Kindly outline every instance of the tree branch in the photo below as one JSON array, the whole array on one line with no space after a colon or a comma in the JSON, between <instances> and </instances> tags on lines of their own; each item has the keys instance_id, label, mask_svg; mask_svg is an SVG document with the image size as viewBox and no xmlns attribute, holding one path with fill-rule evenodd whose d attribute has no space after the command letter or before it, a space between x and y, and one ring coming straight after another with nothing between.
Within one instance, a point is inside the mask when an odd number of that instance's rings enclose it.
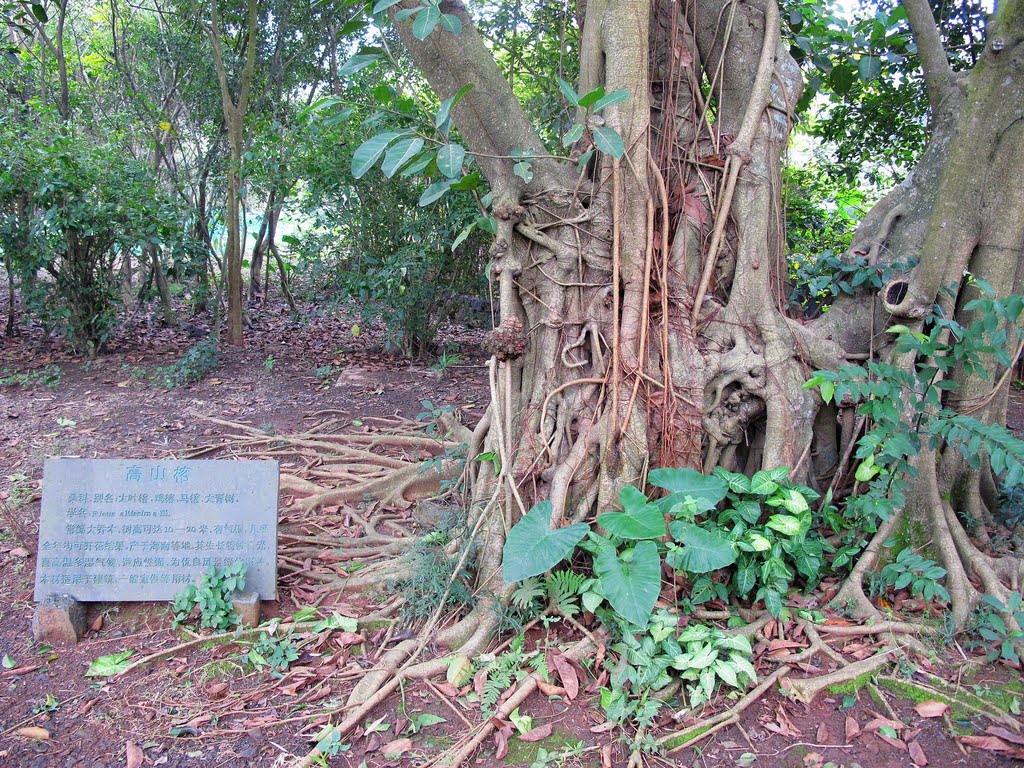
<instances>
[{"instance_id":1,"label":"tree branch","mask_svg":"<svg viewBox=\"0 0 1024 768\"><path fill-rule=\"evenodd\" d=\"M929 103L934 111L946 95L951 85L952 73L937 25L934 19L928 0L902 0L923 67Z\"/></svg>"},{"instance_id":2,"label":"tree branch","mask_svg":"<svg viewBox=\"0 0 1024 768\"><path fill-rule=\"evenodd\" d=\"M474 26L461 0L443 2L443 11L459 18L462 23L461 33L454 35L438 26L425 40L416 40L408 23L395 23L400 38L416 64L440 99L451 98L462 85L471 84L475 87L453 109L454 120L495 192L518 201L525 193L572 187L574 179L554 158L548 158L547 153L528 118ZM517 149L537 157L532 161L533 181L528 184L511 172L513 162L503 159ZM410 3L402 3L393 7L392 11L414 6Z\"/></svg>"}]
</instances>

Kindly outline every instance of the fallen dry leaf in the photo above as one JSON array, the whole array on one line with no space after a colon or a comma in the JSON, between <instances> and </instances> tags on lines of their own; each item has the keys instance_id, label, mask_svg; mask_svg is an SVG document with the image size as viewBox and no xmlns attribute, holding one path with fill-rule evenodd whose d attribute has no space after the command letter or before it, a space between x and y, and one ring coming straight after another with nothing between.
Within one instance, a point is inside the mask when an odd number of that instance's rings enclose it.
<instances>
[{"instance_id":1,"label":"fallen dry leaf","mask_svg":"<svg viewBox=\"0 0 1024 768\"><path fill-rule=\"evenodd\" d=\"M1009 751L1013 749L1010 744L995 736L970 735L956 737L963 745L989 751Z\"/></svg>"},{"instance_id":2,"label":"fallen dry leaf","mask_svg":"<svg viewBox=\"0 0 1024 768\"><path fill-rule=\"evenodd\" d=\"M558 650L553 650L548 654L548 658L551 668L557 671L561 682L566 691L566 695L570 700L574 700L578 696L579 690L579 678L572 664Z\"/></svg>"},{"instance_id":3,"label":"fallen dry leaf","mask_svg":"<svg viewBox=\"0 0 1024 768\"><path fill-rule=\"evenodd\" d=\"M919 703L914 707L915 711L922 717L928 718L941 717L949 709L949 705L943 702L932 700L927 700Z\"/></svg>"},{"instance_id":4,"label":"fallen dry leaf","mask_svg":"<svg viewBox=\"0 0 1024 768\"><path fill-rule=\"evenodd\" d=\"M908 749L911 757L915 765L921 768L928 765L928 760L922 748L916 740L908 743Z\"/></svg>"},{"instance_id":5,"label":"fallen dry leaf","mask_svg":"<svg viewBox=\"0 0 1024 768\"><path fill-rule=\"evenodd\" d=\"M860 733L861 729L859 723L851 716L847 715L845 723L845 730L846 742L849 743Z\"/></svg>"},{"instance_id":6,"label":"fallen dry leaf","mask_svg":"<svg viewBox=\"0 0 1024 768\"><path fill-rule=\"evenodd\" d=\"M529 730L519 736L519 740L525 742L532 742L541 741L549 737L552 732L552 724L546 724Z\"/></svg>"},{"instance_id":7,"label":"fallen dry leaf","mask_svg":"<svg viewBox=\"0 0 1024 768\"><path fill-rule=\"evenodd\" d=\"M9 554L16 557L24 558L29 556L31 554L23 547L17 547L10 550Z\"/></svg>"},{"instance_id":8,"label":"fallen dry leaf","mask_svg":"<svg viewBox=\"0 0 1024 768\"><path fill-rule=\"evenodd\" d=\"M1024 735L1014 732L1000 726L991 726L986 729L986 733L1017 745L1024 745Z\"/></svg>"},{"instance_id":9,"label":"fallen dry leaf","mask_svg":"<svg viewBox=\"0 0 1024 768\"><path fill-rule=\"evenodd\" d=\"M126 742L126 768L139 768L143 765L144 754L141 748L132 741Z\"/></svg>"},{"instance_id":10,"label":"fallen dry leaf","mask_svg":"<svg viewBox=\"0 0 1024 768\"><path fill-rule=\"evenodd\" d=\"M543 681L537 681L538 688L545 696L564 695L566 694L566 689L559 686L546 683Z\"/></svg>"},{"instance_id":11,"label":"fallen dry leaf","mask_svg":"<svg viewBox=\"0 0 1024 768\"><path fill-rule=\"evenodd\" d=\"M50 732L44 728L36 726L20 727L15 733L18 735L28 739L39 740L46 740L50 739Z\"/></svg>"},{"instance_id":12,"label":"fallen dry leaf","mask_svg":"<svg viewBox=\"0 0 1024 768\"><path fill-rule=\"evenodd\" d=\"M497 760L502 760L508 753L508 740L511 735L513 730L511 726L504 726L506 727L496 728L494 732L494 738L497 746L495 756Z\"/></svg>"},{"instance_id":13,"label":"fallen dry leaf","mask_svg":"<svg viewBox=\"0 0 1024 768\"><path fill-rule=\"evenodd\" d=\"M225 695L229 687L228 683L224 682L208 685L205 691L210 698L219 698Z\"/></svg>"},{"instance_id":14,"label":"fallen dry leaf","mask_svg":"<svg viewBox=\"0 0 1024 768\"><path fill-rule=\"evenodd\" d=\"M390 742L382 747L381 750L385 757L392 757L399 756L413 748L413 744L410 738L400 738Z\"/></svg>"},{"instance_id":15,"label":"fallen dry leaf","mask_svg":"<svg viewBox=\"0 0 1024 768\"><path fill-rule=\"evenodd\" d=\"M361 634L349 632L340 632L333 635L334 639L339 647L347 647L365 642L365 637Z\"/></svg>"}]
</instances>

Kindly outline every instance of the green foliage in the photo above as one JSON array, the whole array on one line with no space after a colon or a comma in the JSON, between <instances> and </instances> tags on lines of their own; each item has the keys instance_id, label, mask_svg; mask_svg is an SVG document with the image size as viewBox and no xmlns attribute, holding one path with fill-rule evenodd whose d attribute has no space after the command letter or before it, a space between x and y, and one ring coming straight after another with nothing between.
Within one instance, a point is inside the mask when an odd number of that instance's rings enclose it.
<instances>
[{"instance_id":1,"label":"green foliage","mask_svg":"<svg viewBox=\"0 0 1024 768\"><path fill-rule=\"evenodd\" d=\"M493 712L499 698L504 693L516 682L526 676L528 671L525 667L526 657L524 653L525 637L520 634L513 639L505 652L488 660L487 654L482 657L485 679L480 704L481 710L485 716L490 716Z\"/></svg>"},{"instance_id":2,"label":"green foliage","mask_svg":"<svg viewBox=\"0 0 1024 768\"><path fill-rule=\"evenodd\" d=\"M1005 618L1011 615L1019 627L1024 627L1024 600L1020 592L1011 592L1006 603L990 595L984 595L982 603L977 609L973 617L972 628L986 643L989 661L1001 659L1018 666L1022 663L1016 649L1024 640L1024 633L1019 629L1010 629Z\"/></svg>"},{"instance_id":3,"label":"green foliage","mask_svg":"<svg viewBox=\"0 0 1024 768\"><path fill-rule=\"evenodd\" d=\"M826 553L832 548L816 530L809 503L820 496L812 489L789 482L787 467L759 471L750 478L718 468L712 476L724 482L727 488L722 509L710 508L702 520L702 505L695 500L678 503L666 501L677 520L669 526L676 544L669 544L666 560L672 567L692 573L705 573L729 567L730 578L723 591L709 579L701 583L695 582L691 602L698 604L714 596L722 598L723 593L745 599L762 600L773 615L779 615L785 597L797 576L807 587L816 584Z\"/></svg>"},{"instance_id":4,"label":"green foliage","mask_svg":"<svg viewBox=\"0 0 1024 768\"><path fill-rule=\"evenodd\" d=\"M463 554L461 549L450 556L445 552L445 546L465 519L459 521L451 520L443 523L442 529L419 540L402 559L409 565L409 577L389 585L394 594L401 594L406 598L401 609L403 621L410 622L426 619L442 606L446 610L473 608L477 599L472 586L472 575L476 562L474 545L470 542L470 551L461 567L457 567Z\"/></svg>"},{"instance_id":5,"label":"green foliage","mask_svg":"<svg viewBox=\"0 0 1024 768\"><path fill-rule=\"evenodd\" d=\"M747 638L694 622L678 629L678 617L665 611L659 611L653 615L645 631L637 634L631 626L620 626L621 637L609 647L616 654L605 661L610 670L609 687L601 690L601 704L609 720L632 727L647 728L652 724L665 700L657 694L676 679L685 685L687 705L691 710L710 700L716 689L723 685L741 690L756 682L757 676L751 662L752 650Z\"/></svg>"},{"instance_id":6,"label":"green foliage","mask_svg":"<svg viewBox=\"0 0 1024 768\"><path fill-rule=\"evenodd\" d=\"M694 578L689 604L696 605L714 598L726 600L731 596L762 601L776 617L782 612L784 598L798 576L808 587L816 584L829 544L812 528L813 516L808 502L819 497L812 489L789 483L787 467L758 472L751 478L719 469L709 476L690 469L654 469L647 480L670 493L654 502L633 486L620 491L621 512L608 512L597 519L606 533L589 532L585 523L550 530L551 502L540 502L509 531L503 554L503 571L509 584L539 575L568 557L578 545L591 554L594 577L579 588L582 605L593 612L606 603L616 619L624 620L641 629L645 628L661 590L662 554L667 565ZM523 609L544 594L539 581L524 582L516 593L516 605ZM717 582L708 574L724 572L726 578ZM665 515L671 516L666 543Z\"/></svg>"},{"instance_id":7,"label":"green foliage","mask_svg":"<svg viewBox=\"0 0 1024 768\"><path fill-rule=\"evenodd\" d=\"M9 373L3 372L7 375L0 376L0 387L16 386L26 388L39 384L44 385L51 389L56 388L61 380L62 372L58 366L51 364L41 369L32 371Z\"/></svg>"},{"instance_id":8,"label":"green foliage","mask_svg":"<svg viewBox=\"0 0 1024 768\"><path fill-rule=\"evenodd\" d=\"M101 351L114 334L121 305L119 261L148 247L160 247L171 230L177 231L177 208L164 191L158 189L147 166L135 160L115 131L104 140L85 141L51 109L35 104L19 109L13 106L0 112L0 144L6 148L0 163L0 250L10 257L11 276L17 278L27 310L42 322L47 331L61 330L75 350L93 355Z\"/></svg>"},{"instance_id":9,"label":"green foliage","mask_svg":"<svg viewBox=\"0 0 1024 768\"><path fill-rule=\"evenodd\" d=\"M155 372L154 378L157 383L169 389L189 385L202 380L215 370L219 362L219 346L217 337L211 336L191 346L178 361L170 365L158 368Z\"/></svg>"},{"instance_id":10,"label":"green foliage","mask_svg":"<svg viewBox=\"0 0 1024 768\"><path fill-rule=\"evenodd\" d=\"M905 548L899 552L894 560L883 567L879 574L879 586L896 590L908 588L913 595L922 597L930 602L937 597L948 604L951 599L946 589L938 582L946 576L946 570L938 566L936 562L913 552L912 548Z\"/></svg>"},{"instance_id":11,"label":"green foliage","mask_svg":"<svg viewBox=\"0 0 1024 768\"><path fill-rule=\"evenodd\" d=\"M784 32L790 43L790 52L804 70L806 86L797 113L813 113L805 130L829 145L832 155L826 171L851 183L860 177L877 186L888 186L905 176L923 150L927 139L927 101L920 62L903 7L893 0L867 4L851 9L835 4L789 0L783 4ZM944 4L936 0L932 5L952 68L957 71L970 68L978 59L985 38L984 27L988 10L980 0Z\"/></svg>"},{"instance_id":12,"label":"green foliage","mask_svg":"<svg viewBox=\"0 0 1024 768\"><path fill-rule=\"evenodd\" d=\"M510 600L511 605L525 616L531 617L538 615L546 608L553 613L571 618L580 612L580 595L587 591L588 579L584 574L566 569L547 573L542 577L530 577L522 581L512 594Z\"/></svg>"},{"instance_id":13,"label":"green foliage","mask_svg":"<svg viewBox=\"0 0 1024 768\"><path fill-rule=\"evenodd\" d=\"M416 124L415 101L384 84L372 90L371 102L344 108L368 116L378 108L385 110L369 125L390 129L365 141L351 154L346 147L365 138L365 129L325 124L329 117L307 121L303 131L309 146L303 161L307 185L300 203L310 222L301 239L290 236L286 238L310 279L303 287L320 301L325 297L358 302L362 323L380 323L386 348L414 358L433 354L438 328L465 304L467 296L478 296L484 291L484 264L479 258L486 234L495 230L475 197L469 194L448 195L428 209L419 206L421 191L411 174L405 175L406 156L413 163L428 160L421 171L440 175L435 149L414 154L422 140L409 133ZM441 165L451 173L461 153L449 148ZM380 161L391 181L385 184L370 171ZM458 186L454 180L444 176L443 192ZM331 107L325 107L312 115L327 115Z\"/></svg>"},{"instance_id":14,"label":"green foliage","mask_svg":"<svg viewBox=\"0 0 1024 768\"><path fill-rule=\"evenodd\" d=\"M244 590L246 566L239 559L230 565L220 568L212 566L200 577L197 584L188 586L175 597L172 606L175 613L174 625L185 622L198 616L200 626L222 631L228 629L239 620L232 607L232 595L237 591Z\"/></svg>"},{"instance_id":15,"label":"green foliage","mask_svg":"<svg viewBox=\"0 0 1024 768\"><path fill-rule=\"evenodd\" d=\"M299 652L290 634L282 637L273 634L261 633L257 641L243 657L249 661L257 668L269 668L270 672L284 673L291 664L299 658Z\"/></svg>"},{"instance_id":16,"label":"green foliage","mask_svg":"<svg viewBox=\"0 0 1024 768\"><path fill-rule=\"evenodd\" d=\"M824 402L843 402L846 397L859 404L858 412L870 418L871 429L859 440L855 455L860 461L855 478L868 486L866 491L848 500L844 515L859 530L869 529L876 517L887 518L895 508L904 506L908 479L915 475L910 460L925 447L936 449L942 441L957 446L971 467L979 470L984 456L1010 486L1024 481L1024 444L999 425L988 424L945 407L942 394L956 387L950 376L956 371L988 378L984 363L989 356L1005 368L1013 365L1008 349L1016 349L1022 333L1017 323L1024 305L1024 297L993 298L991 288L975 280L980 297L969 301L964 308L974 318L966 327L944 314L937 305L926 322L924 332L912 332L905 326L892 326L887 331L897 336L895 350L908 363L871 361L864 366L843 366L837 371L816 371L804 388L819 387Z\"/></svg>"},{"instance_id":17,"label":"green foliage","mask_svg":"<svg viewBox=\"0 0 1024 768\"><path fill-rule=\"evenodd\" d=\"M570 554L590 528L585 523L554 529L550 528L552 506L550 501L541 501L517 522L509 532L504 545L502 562L503 576L506 582L511 584L545 572L559 563Z\"/></svg>"},{"instance_id":18,"label":"green foliage","mask_svg":"<svg viewBox=\"0 0 1024 768\"><path fill-rule=\"evenodd\" d=\"M86 677L110 677L121 673L131 664L130 659L135 651L130 649L116 653L99 657L92 662L85 674Z\"/></svg>"}]
</instances>

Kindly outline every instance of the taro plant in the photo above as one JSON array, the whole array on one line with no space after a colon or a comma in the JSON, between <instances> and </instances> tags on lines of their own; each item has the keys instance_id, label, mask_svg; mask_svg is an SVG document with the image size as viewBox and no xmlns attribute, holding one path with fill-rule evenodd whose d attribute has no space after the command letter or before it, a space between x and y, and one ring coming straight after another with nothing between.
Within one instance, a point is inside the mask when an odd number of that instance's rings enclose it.
<instances>
[{"instance_id":1,"label":"taro plant","mask_svg":"<svg viewBox=\"0 0 1024 768\"><path fill-rule=\"evenodd\" d=\"M601 533L582 523L551 530L551 502L540 502L511 529L505 543L503 573L509 584L542 574L569 555L578 546L591 554L593 577L581 589L581 604L591 612L606 604L619 617L640 628L645 628L660 593L663 564L695 577L696 603L713 597L761 600L773 615L780 615L784 598L798 574L810 585L816 581L828 544L812 530L812 513L808 502L819 496L811 489L790 483L786 467L757 473L751 478L721 470L707 476L691 469L653 469L648 476L650 484L668 493L653 501L631 485L619 492L622 511L607 512L598 518ZM715 582L709 574L727 569L727 581Z\"/></svg>"}]
</instances>

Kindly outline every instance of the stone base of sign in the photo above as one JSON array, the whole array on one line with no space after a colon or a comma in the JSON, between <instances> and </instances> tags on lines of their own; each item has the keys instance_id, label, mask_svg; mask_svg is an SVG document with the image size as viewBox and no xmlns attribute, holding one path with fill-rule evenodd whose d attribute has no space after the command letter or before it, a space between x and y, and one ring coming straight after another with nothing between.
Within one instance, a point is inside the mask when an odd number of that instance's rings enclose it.
<instances>
[{"instance_id":1,"label":"stone base of sign","mask_svg":"<svg viewBox=\"0 0 1024 768\"><path fill-rule=\"evenodd\" d=\"M259 594L256 591L250 590L245 592L235 593L232 598L233 609L238 616L240 625L246 627L256 627L260 622L260 615L261 607Z\"/></svg>"},{"instance_id":2,"label":"stone base of sign","mask_svg":"<svg viewBox=\"0 0 1024 768\"><path fill-rule=\"evenodd\" d=\"M86 631L86 613L85 604L66 594L48 594L36 605L32 623L33 638L40 644L57 645L76 644Z\"/></svg>"}]
</instances>

